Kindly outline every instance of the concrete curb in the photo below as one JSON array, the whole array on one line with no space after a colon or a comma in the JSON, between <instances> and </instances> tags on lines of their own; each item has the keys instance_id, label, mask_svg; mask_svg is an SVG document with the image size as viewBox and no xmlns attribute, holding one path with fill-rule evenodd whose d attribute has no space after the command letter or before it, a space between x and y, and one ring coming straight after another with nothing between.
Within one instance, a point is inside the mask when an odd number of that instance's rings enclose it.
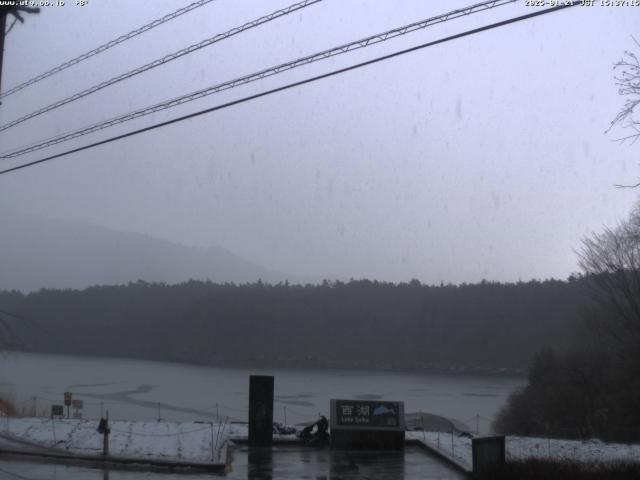
<instances>
[{"instance_id":1,"label":"concrete curb","mask_svg":"<svg viewBox=\"0 0 640 480\"><path fill-rule=\"evenodd\" d=\"M193 470L196 474L204 471L222 473L226 472L229 467L230 453L228 447L224 446L225 463L206 463L168 460L120 457L108 457L89 455L77 455L42 452L34 452L0 449L0 457L7 460L22 460L26 459L45 462L84 466L105 467L129 470L175 470L186 471Z\"/></svg>"},{"instance_id":2,"label":"concrete curb","mask_svg":"<svg viewBox=\"0 0 640 480\"><path fill-rule=\"evenodd\" d=\"M442 460L446 463L454 467L459 471L469 476L470 477L473 473L470 466L458 461L452 457L449 456L444 452L418 439L408 439L404 441L406 445L412 445L417 446L422 449L432 454Z\"/></svg>"}]
</instances>

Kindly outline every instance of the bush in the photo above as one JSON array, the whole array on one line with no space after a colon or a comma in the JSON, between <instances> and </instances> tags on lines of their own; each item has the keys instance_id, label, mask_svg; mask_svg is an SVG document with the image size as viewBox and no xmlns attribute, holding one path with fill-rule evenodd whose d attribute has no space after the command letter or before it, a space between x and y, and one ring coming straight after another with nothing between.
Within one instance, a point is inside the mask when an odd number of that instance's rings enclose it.
<instances>
[{"instance_id":1,"label":"bush","mask_svg":"<svg viewBox=\"0 0 640 480\"><path fill-rule=\"evenodd\" d=\"M513 393L498 414L493 425L494 431L504 434L580 439L597 438L607 441L619 441L624 442L640 440L640 422L637 411L638 382L618 378L617 369L607 354L587 349L557 356L552 350L542 351L535 356L530 367L528 383L523 389Z\"/></svg>"},{"instance_id":2,"label":"bush","mask_svg":"<svg viewBox=\"0 0 640 480\"><path fill-rule=\"evenodd\" d=\"M13 402L5 397L0 397L0 414L3 416L16 416L17 410Z\"/></svg>"},{"instance_id":3,"label":"bush","mask_svg":"<svg viewBox=\"0 0 640 480\"><path fill-rule=\"evenodd\" d=\"M539 459L531 459L522 461L509 461L503 470L487 475L473 477L482 480L509 480L513 479L522 480L599 480L605 479L610 480L637 480L640 476L640 463L636 462L580 462Z\"/></svg>"}]
</instances>

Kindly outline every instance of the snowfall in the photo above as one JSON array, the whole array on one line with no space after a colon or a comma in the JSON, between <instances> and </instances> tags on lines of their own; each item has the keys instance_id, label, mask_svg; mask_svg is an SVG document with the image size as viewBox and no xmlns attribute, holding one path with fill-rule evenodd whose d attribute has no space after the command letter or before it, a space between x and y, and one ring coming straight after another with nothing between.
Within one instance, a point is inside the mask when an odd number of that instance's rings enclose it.
<instances>
[{"instance_id":1,"label":"snowfall","mask_svg":"<svg viewBox=\"0 0 640 480\"><path fill-rule=\"evenodd\" d=\"M215 463L225 463L227 445L235 439L246 439L248 431L245 423L153 422L110 421L109 449L111 457L144 460L157 460L208 464ZM18 451L23 450L91 457L102 455L103 436L97 432L98 420L31 418L1 418L0 423L0 439L4 440L0 448ZM616 461L620 460L640 462L640 445L605 443L598 440L582 441L506 436L506 453L508 459L541 458L568 459L580 461ZM449 433L413 431L406 433L406 438L420 441L435 449L467 468L471 469L471 438ZM291 439L296 437L275 435L274 438Z\"/></svg>"}]
</instances>

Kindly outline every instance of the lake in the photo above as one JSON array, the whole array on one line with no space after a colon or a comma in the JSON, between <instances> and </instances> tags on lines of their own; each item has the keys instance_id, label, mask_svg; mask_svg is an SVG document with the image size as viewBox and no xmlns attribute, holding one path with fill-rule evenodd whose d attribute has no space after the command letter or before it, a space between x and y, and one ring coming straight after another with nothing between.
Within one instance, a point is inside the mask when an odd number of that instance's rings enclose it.
<instances>
[{"instance_id":1,"label":"lake","mask_svg":"<svg viewBox=\"0 0 640 480\"><path fill-rule=\"evenodd\" d=\"M111 418L149 420L159 418L180 421L229 417L235 420L245 420L248 409L248 386L250 374L275 375L274 420L293 424L316 419L319 412L328 415L330 398L347 398L401 400L405 402L405 412L426 412L454 419L467 424L474 432L479 415L479 428L481 433L489 431L490 422L511 392L525 383L523 378L491 376L443 375L361 370L318 370L225 368L124 359L13 353L2 356L0 368L0 391L11 396L20 407L27 409L48 410L53 403L63 404L63 392L71 391L74 399L82 399L84 404L83 415L88 418L100 416L100 409L109 409Z\"/></svg>"},{"instance_id":2,"label":"lake","mask_svg":"<svg viewBox=\"0 0 640 480\"><path fill-rule=\"evenodd\" d=\"M126 359L13 353L2 356L0 368L0 391L14 400L17 405L26 412L48 413L52 404L63 404L63 392L72 392L73 398L83 400L83 418L95 418L108 409L110 418L148 420L160 418L171 421L208 420L218 417L241 421L247 419L249 374L275 375L274 420L294 424L316 420L319 413L328 415L330 398L346 398L400 400L405 402L405 412L426 412L453 419L467 425L471 431L489 432L491 421L510 393L526 383L523 378L488 376L423 374L362 370L312 370L249 368L224 368ZM67 467L2 462L8 465L29 465L34 472L63 472L66 477L74 473ZM151 478L138 474L127 474L126 478ZM31 478L65 478L51 475Z\"/></svg>"}]
</instances>

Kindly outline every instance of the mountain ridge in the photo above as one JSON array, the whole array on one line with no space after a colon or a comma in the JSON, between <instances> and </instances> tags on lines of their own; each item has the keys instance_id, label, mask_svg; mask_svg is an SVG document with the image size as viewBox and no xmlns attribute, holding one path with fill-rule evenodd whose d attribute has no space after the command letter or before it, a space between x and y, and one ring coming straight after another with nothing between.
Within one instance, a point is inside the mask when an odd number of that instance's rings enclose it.
<instances>
[{"instance_id":1,"label":"mountain ridge","mask_svg":"<svg viewBox=\"0 0 640 480\"><path fill-rule=\"evenodd\" d=\"M43 288L83 288L94 285L123 284L134 281L177 283L191 279L240 283L261 281L273 283L284 281L296 282L300 280L291 275L276 271L245 259L223 247L212 245L205 247L188 246L140 233L119 231L86 222L46 217L2 209L0 213L3 225L0 241L0 290L34 291Z\"/></svg>"}]
</instances>

